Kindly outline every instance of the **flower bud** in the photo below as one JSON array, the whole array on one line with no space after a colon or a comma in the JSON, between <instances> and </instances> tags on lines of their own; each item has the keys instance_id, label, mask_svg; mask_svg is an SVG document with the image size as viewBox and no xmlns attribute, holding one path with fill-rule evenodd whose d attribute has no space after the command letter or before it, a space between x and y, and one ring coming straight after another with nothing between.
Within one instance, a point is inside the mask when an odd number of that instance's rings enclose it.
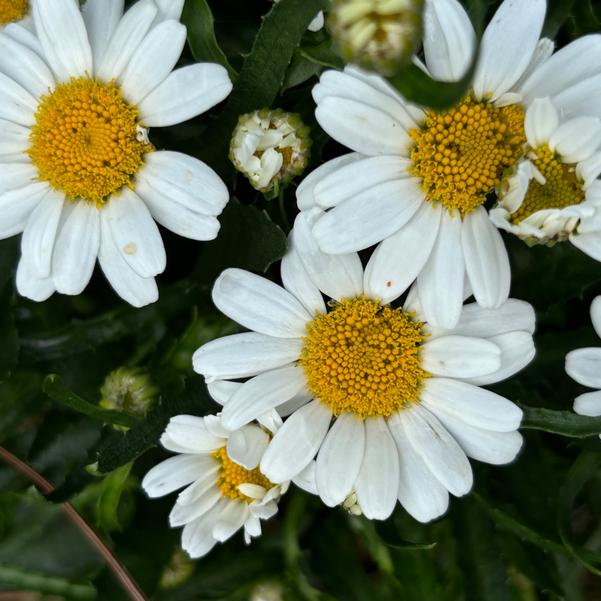
<instances>
[{"instance_id":1,"label":"flower bud","mask_svg":"<svg viewBox=\"0 0 601 601\"><path fill-rule=\"evenodd\" d=\"M188 581L194 572L195 568L195 564L182 549L177 548L171 557L160 578L159 585L162 590L172 590L180 587Z\"/></svg>"},{"instance_id":2,"label":"flower bud","mask_svg":"<svg viewBox=\"0 0 601 601\"><path fill-rule=\"evenodd\" d=\"M403 64L408 62L418 47L421 39L422 25L423 0L333 0L331 9L328 15L328 27L341 54L345 61L387 75L393 75Z\"/></svg>"},{"instance_id":3,"label":"flower bud","mask_svg":"<svg viewBox=\"0 0 601 601\"><path fill-rule=\"evenodd\" d=\"M276 195L281 186L286 184L294 177L301 174L307 166L311 142L309 136L309 128L305 126L298 115L280 110L261 109L241 116L233 133L230 149L230 159L236 168L246 176L253 187L266 194Z\"/></svg>"}]
</instances>

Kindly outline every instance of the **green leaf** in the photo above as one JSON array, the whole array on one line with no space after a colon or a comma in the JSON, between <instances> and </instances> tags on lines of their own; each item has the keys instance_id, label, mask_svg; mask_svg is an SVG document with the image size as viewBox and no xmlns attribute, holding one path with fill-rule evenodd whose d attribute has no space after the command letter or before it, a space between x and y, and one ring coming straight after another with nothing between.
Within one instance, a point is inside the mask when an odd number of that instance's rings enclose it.
<instances>
[{"instance_id":1,"label":"green leaf","mask_svg":"<svg viewBox=\"0 0 601 601\"><path fill-rule=\"evenodd\" d=\"M214 280L225 268L236 267L257 272L265 272L271 264L280 259L284 255L287 246L286 237L282 230L273 222L265 211L258 210L254 207L241 205L236 199L232 199L228 204L220 219L222 226L218 238L210 243L205 245L200 254L198 270L202 275L203 280L212 284Z\"/></svg>"},{"instance_id":2,"label":"green leaf","mask_svg":"<svg viewBox=\"0 0 601 601\"><path fill-rule=\"evenodd\" d=\"M299 49L299 54L311 62L319 66L337 69L342 69L344 66L344 61L334 51L330 41L327 40L317 45L311 46L301 46Z\"/></svg>"},{"instance_id":3,"label":"green leaf","mask_svg":"<svg viewBox=\"0 0 601 601\"><path fill-rule=\"evenodd\" d=\"M0 566L0 582L5 586L20 590L33 591L48 594L59 595L67 599L75 601L91 601L97 598L96 589L90 584L74 584L65 579L32 572L8 566Z\"/></svg>"},{"instance_id":4,"label":"green leaf","mask_svg":"<svg viewBox=\"0 0 601 601\"><path fill-rule=\"evenodd\" d=\"M191 378L187 387L183 392L173 394L164 398L157 407L150 411L143 420L139 422L124 434L115 432L105 439L98 448L98 468L101 473L108 473L131 461L146 451L158 444L159 439L171 417L180 414L205 415L213 411L215 406L208 393L205 385L200 378Z\"/></svg>"},{"instance_id":5,"label":"green leaf","mask_svg":"<svg viewBox=\"0 0 601 601\"><path fill-rule=\"evenodd\" d=\"M541 408L537 408L521 405L524 415L521 426L521 428L539 430L574 438L584 438L594 436L598 436L601 431L601 417L590 417L578 415L571 411L560 411Z\"/></svg>"},{"instance_id":6,"label":"green leaf","mask_svg":"<svg viewBox=\"0 0 601 601\"><path fill-rule=\"evenodd\" d=\"M128 482L133 462L129 462L113 471L105 477L101 485L101 493L98 499L96 510L97 521L100 528L106 532L121 531L122 527L119 518L119 507L124 490Z\"/></svg>"},{"instance_id":7,"label":"green leaf","mask_svg":"<svg viewBox=\"0 0 601 601\"><path fill-rule=\"evenodd\" d=\"M559 534L563 543L572 556L591 572L601 577L601 555L582 548L572 542L571 527L574 503L587 482L594 476L598 474L601 467L601 454L583 451L570 469L566 479L559 491L558 512L557 522Z\"/></svg>"},{"instance_id":8,"label":"green leaf","mask_svg":"<svg viewBox=\"0 0 601 601\"><path fill-rule=\"evenodd\" d=\"M230 64L218 44L215 36L213 15L209 6L206 0L186 0L182 16L182 22L187 28L188 41L192 54L196 61L201 62L211 62L220 64L227 69L230 78L234 81L237 77L237 73Z\"/></svg>"},{"instance_id":9,"label":"green leaf","mask_svg":"<svg viewBox=\"0 0 601 601\"><path fill-rule=\"evenodd\" d=\"M131 427L137 423L138 419L128 414L122 412L111 410L105 410L85 400L66 388L62 383L60 377L55 374L51 374L44 379L42 387L43 391L52 399L66 406L95 420L105 423L127 427Z\"/></svg>"},{"instance_id":10,"label":"green leaf","mask_svg":"<svg viewBox=\"0 0 601 601\"><path fill-rule=\"evenodd\" d=\"M250 53L245 60L222 114L206 134L202 152L200 156L224 177L233 168L227 159L231 136L240 115L258 109L272 106L279 93L294 52L299 45L308 25L320 9L324 8L324 0L282 0L275 4L265 18L255 39Z\"/></svg>"},{"instance_id":11,"label":"green leaf","mask_svg":"<svg viewBox=\"0 0 601 601\"><path fill-rule=\"evenodd\" d=\"M318 65L305 59L300 53L296 53L287 72L282 88L283 92L287 90L303 83L319 73L322 68Z\"/></svg>"}]
</instances>

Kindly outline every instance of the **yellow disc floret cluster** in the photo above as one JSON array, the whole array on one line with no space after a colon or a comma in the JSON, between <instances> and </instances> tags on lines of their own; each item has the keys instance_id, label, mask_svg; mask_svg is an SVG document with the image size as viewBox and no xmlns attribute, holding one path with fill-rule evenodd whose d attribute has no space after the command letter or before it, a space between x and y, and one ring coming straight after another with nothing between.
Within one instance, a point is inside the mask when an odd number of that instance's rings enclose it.
<instances>
[{"instance_id":1,"label":"yellow disc floret cluster","mask_svg":"<svg viewBox=\"0 0 601 601\"><path fill-rule=\"evenodd\" d=\"M0 25L5 25L9 23L21 20L27 15L29 8L29 4L28 0L0 0Z\"/></svg>"},{"instance_id":2,"label":"yellow disc floret cluster","mask_svg":"<svg viewBox=\"0 0 601 601\"><path fill-rule=\"evenodd\" d=\"M240 500L250 504L254 499L243 494L238 488L239 485L245 483L258 485L268 490L272 488L273 484L260 472L259 467L249 471L229 458L225 446L212 453L212 456L220 462L220 470L217 484L221 491L222 495L235 500Z\"/></svg>"},{"instance_id":3,"label":"yellow disc floret cluster","mask_svg":"<svg viewBox=\"0 0 601 601\"><path fill-rule=\"evenodd\" d=\"M564 164L559 157L555 155L547 145L543 145L529 154L530 160L547 181L543 185L532 178L522 204L518 210L511 215L511 223L517 224L538 211L546 209L557 208L557 209L579 204L584 200L585 194L582 185L575 172L575 165Z\"/></svg>"},{"instance_id":4,"label":"yellow disc floret cluster","mask_svg":"<svg viewBox=\"0 0 601 601\"><path fill-rule=\"evenodd\" d=\"M40 179L48 181L53 188L63 191L69 199L83 199L101 207L111 195L125 186L133 187L132 179L141 166L144 154L153 150L145 135L145 130L139 125L137 108L128 104L122 97L120 89L114 82L104 83L83 76L58 85L54 91L41 99L30 138L31 143L28 153L38 170Z\"/></svg>"},{"instance_id":5,"label":"yellow disc floret cluster","mask_svg":"<svg viewBox=\"0 0 601 601\"><path fill-rule=\"evenodd\" d=\"M309 323L300 361L306 375L308 388L314 395L329 406L335 415L349 412L364 418L371 416L388 416L410 403L418 401L422 383L429 374L421 367L420 346L425 338L422 322L414 321L411 314L386 306L375 300L360 297L339 302L329 313L320 315Z\"/></svg>"},{"instance_id":6,"label":"yellow disc floret cluster","mask_svg":"<svg viewBox=\"0 0 601 601\"><path fill-rule=\"evenodd\" d=\"M443 113L427 112L424 127L410 132L415 144L411 152L412 173L421 178L423 191L429 201L440 202L449 210L458 209L462 216L474 210L485 202L486 196L500 181L504 171L513 165L522 154L525 141L523 109L517 105L497 107L487 102L480 102L468 96L457 106Z\"/></svg>"}]
</instances>

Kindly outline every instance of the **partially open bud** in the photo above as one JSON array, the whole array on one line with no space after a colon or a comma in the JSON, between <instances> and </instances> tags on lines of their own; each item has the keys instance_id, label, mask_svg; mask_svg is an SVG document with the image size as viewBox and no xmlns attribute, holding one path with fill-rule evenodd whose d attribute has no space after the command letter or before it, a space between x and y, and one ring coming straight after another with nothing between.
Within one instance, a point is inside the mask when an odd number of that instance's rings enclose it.
<instances>
[{"instance_id":1,"label":"partially open bud","mask_svg":"<svg viewBox=\"0 0 601 601\"><path fill-rule=\"evenodd\" d=\"M387 75L393 75L403 63L408 63L421 42L422 24L423 0L332 0L332 7L328 15L328 27L345 61Z\"/></svg>"},{"instance_id":2,"label":"partially open bud","mask_svg":"<svg viewBox=\"0 0 601 601\"><path fill-rule=\"evenodd\" d=\"M230 147L230 159L236 168L246 176L254 188L268 195L276 195L279 189L294 177L301 174L307 166L311 141L309 135L309 128L305 126L297 114L287 113L280 109L262 109L241 116L233 134Z\"/></svg>"},{"instance_id":3,"label":"partially open bud","mask_svg":"<svg viewBox=\"0 0 601 601\"><path fill-rule=\"evenodd\" d=\"M143 417L155 403L158 397L159 389L155 386L147 372L139 368L121 367L108 374L101 388L101 400L99 404L103 409L121 411L136 416Z\"/></svg>"}]
</instances>

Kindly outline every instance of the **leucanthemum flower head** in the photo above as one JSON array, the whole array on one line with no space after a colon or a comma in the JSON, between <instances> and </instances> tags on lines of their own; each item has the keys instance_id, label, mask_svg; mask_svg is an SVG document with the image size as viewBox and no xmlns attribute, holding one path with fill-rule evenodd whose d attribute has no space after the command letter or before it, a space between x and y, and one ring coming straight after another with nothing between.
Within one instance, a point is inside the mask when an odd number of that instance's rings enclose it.
<instances>
[{"instance_id":1,"label":"leucanthemum flower head","mask_svg":"<svg viewBox=\"0 0 601 601\"><path fill-rule=\"evenodd\" d=\"M458 496L466 494L472 486L472 472L467 456L496 465L513 460L521 447L520 409L511 402L479 386L503 380L523 367L533 358L534 313L529 304L510 299L496 309L484 309L475 304L464 306L455 329L434 328L426 319L413 289L402 306L390 305L399 296L387 286L394 257L371 258L364 271L358 254L328 255L320 251L310 231L321 212L316 210L298 215L281 268L283 287L240 269L228 269L215 281L213 302L225 314L251 331L210 341L193 355L193 368L215 386L227 386L231 394L221 414L224 427L239 428L274 407L289 415L270 443L260 465L264 474L273 482L313 480L318 494L327 505L358 505L367 518L386 519L398 500L417 520L428 521L446 512L449 492Z\"/></svg>"},{"instance_id":2,"label":"leucanthemum flower head","mask_svg":"<svg viewBox=\"0 0 601 601\"><path fill-rule=\"evenodd\" d=\"M420 42L422 30L422 22L423 0L334 0L328 15L328 26L334 40L346 62L350 62L381 73L390 75L397 71L400 65L409 61Z\"/></svg>"},{"instance_id":3,"label":"leucanthemum flower head","mask_svg":"<svg viewBox=\"0 0 601 601\"><path fill-rule=\"evenodd\" d=\"M526 113L525 126L528 145L525 156L502 183L499 192L499 204L489 213L494 224L520 237L530 244L550 244L569 239L577 246L601 261L601 183L597 179L601 171L601 120L595 117L576 117L561 123L558 112L548 98L535 100Z\"/></svg>"},{"instance_id":4,"label":"leucanthemum flower head","mask_svg":"<svg viewBox=\"0 0 601 601\"><path fill-rule=\"evenodd\" d=\"M601 347L591 347L574 350L568 353L565 359L565 369L568 375L581 385L596 389L595 391L584 393L576 397L574 401L574 410L577 414L594 417L601 416ZM601 338L601 296L597 296L591 304L590 311L592 321L596 334Z\"/></svg>"},{"instance_id":5,"label":"leucanthemum flower head","mask_svg":"<svg viewBox=\"0 0 601 601\"><path fill-rule=\"evenodd\" d=\"M44 300L55 291L77 295L87 286L97 258L106 277L120 296L137 307L155 301L158 295L154 276L165 270L165 249L155 221L180 235L199 240L213 240L219 229L218 217L230 195L220 178L205 164L181 153L156 150L149 139L148 128L172 125L194 117L221 101L232 88L224 67L208 63L192 65L173 71L185 43L186 29L179 22L183 0L139 0L123 15L123 0L88 0L80 11L77 0L46 0L31 4L35 36L19 25L10 25L0 32L0 239L23 232L22 254L17 273L18 292L35 300Z\"/></svg>"},{"instance_id":6,"label":"leucanthemum flower head","mask_svg":"<svg viewBox=\"0 0 601 601\"><path fill-rule=\"evenodd\" d=\"M277 512L277 502L288 487L288 483L273 484L261 471L259 464L272 436L277 429L270 430L257 424L247 424L241 428L232 430L223 426L218 416L212 415L201 417L179 415L172 418L161 438L161 444L168 450L178 454L153 467L146 475L142 483L143 488L150 497L160 497L185 487L179 494L169 518L171 527L184 526L182 534L182 548L193 558L201 557L208 553L217 542L224 542L243 527L246 544L261 534L260 520L269 519Z\"/></svg>"},{"instance_id":7,"label":"leucanthemum flower head","mask_svg":"<svg viewBox=\"0 0 601 601\"><path fill-rule=\"evenodd\" d=\"M291 181L293 177L302 174L308 164L311 141L309 136L310 130L303 123L299 115L281 110L262 109L241 116L233 133L230 148L230 159L238 171L244 174L254 188L264 193L277 193L280 187Z\"/></svg>"},{"instance_id":8,"label":"leucanthemum flower head","mask_svg":"<svg viewBox=\"0 0 601 601\"><path fill-rule=\"evenodd\" d=\"M350 65L342 71L325 71L313 91L317 121L330 136L353 151L323 165L304 179L297 191L298 206L303 212L316 206L325 212L312 229L322 251L331 254L354 252L379 243L382 257L393 256L394 271L387 272L392 290L403 290L416 278L421 307L430 322L441 327L453 328L460 316L465 275L478 303L487 309L501 306L509 296L510 270L505 244L483 205L508 170L522 157L526 140L524 113L536 98L549 97L565 118L580 114L598 116L601 111L596 92L601 71L601 35L584 36L552 55L553 42L539 38L546 10L545 0L503 1L483 34L476 70L467 95L454 106L440 113L408 102L382 78ZM426 0L424 15L424 68L437 80L452 81L462 78L471 63L477 39L468 15L457 0ZM449 302L437 302L443 295Z\"/></svg>"}]
</instances>

